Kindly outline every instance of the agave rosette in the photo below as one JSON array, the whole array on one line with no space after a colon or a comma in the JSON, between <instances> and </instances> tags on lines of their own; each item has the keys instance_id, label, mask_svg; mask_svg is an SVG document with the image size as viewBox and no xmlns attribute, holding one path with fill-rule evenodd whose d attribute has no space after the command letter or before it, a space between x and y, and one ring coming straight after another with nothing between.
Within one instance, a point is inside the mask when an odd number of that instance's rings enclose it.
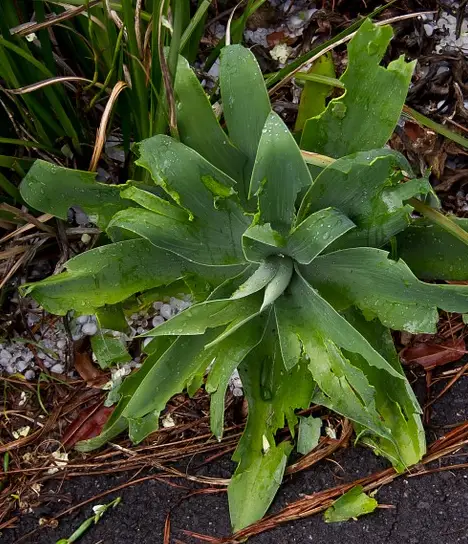
<instances>
[{"instance_id":1,"label":"agave rosette","mask_svg":"<svg viewBox=\"0 0 468 544\"><path fill-rule=\"evenodd\" d=\"M261 72L252 53L238 44L225 47L221 54L220 83L226 131L221 127L198 80L184 59L179 60L175 85L180 142L161 134L139 143L137 165L149 172L152 183L130 182L120 187L97 183L91 173L65 170L37 160L21 185L22 197L34 207L65 219L70 205L80 205L113 241L69 260L66 271L24 289L52 313L99 313L118 306L134 294L184 281L198 302L149 333L148 355L141 369L126 379L117 392L118 404L101 435L78 446L83 450L94 449L126 429L137 443L157 428L159 417L170 397L187 387L191 393L204 383L211 396L211 429L218 438L222 437L225 395L231 373L238 367L249 406L248 423L233 458L239 463L228 490L233 529L240 529L264 515L280 484L292 446L291 441L276 442L275 433L287 423L293 436L297 418L294 411L316 402L352 420L360 439L388 458L399 471L419 461L426 449L418 404L402 370L390 334L390 329L421 333L435 333L439 308L451 312L468 312L468 287L421 282L406 263L387 251L390 243L427 279L467 279L466 246L437 227L411 217L410 198L432 194L428 179L416 179L403 156L384 147L399 117L414 65L399 59L385 68L379 65L392 34L389 27L378 28L366 21L349 46L349 66L342 78L347 92L330 102L323 114L306 122L300 143L303 148L334 158L326 168L309 167L289 129L271 107ZM424 239L428 251L411 258L420 238ZM431 258L446 259L443 270Z\"/></svg>"}]
</instances>

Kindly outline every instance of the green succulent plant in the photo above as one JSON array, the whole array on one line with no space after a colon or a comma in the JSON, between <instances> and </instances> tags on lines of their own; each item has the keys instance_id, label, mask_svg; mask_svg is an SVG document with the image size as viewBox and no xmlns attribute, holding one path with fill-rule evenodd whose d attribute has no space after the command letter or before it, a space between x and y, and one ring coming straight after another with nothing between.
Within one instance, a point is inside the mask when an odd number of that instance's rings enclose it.
<instances>
[{"instance_id":1,"label":"green succulent plant","mask_svg":"<svg viewBox=\"0 0 468 544\"><path fill-rule=\"evenodd\" d=\"M419 461L426 450L418 403L402 370L392 340L390 329L427 333L435 332L439 308L451 312L468 312L468 287L421 282L398 254L412 255L421 235L426 245L413 264L425 279L467 279L466 246L440 228L412 215L411 197L434 198L427 179L416 179L404 157L385 146L400 115L414 66L400 58L385 68L379 65L393 31L365 22L350 44L348 68L341 79L347 91L330 102L322 114L305 122L300 145L307 150L327 155L327 167L310 166L284 122L272 109L261 72L252 53L240 45L225 46L220 58L220 87L226 132L216 118L201 86L185 59L179 59L175 84L180 141L160 134L138 144L136 164L150 172L153 186L132 181L119 187L97 183L92 173L67 170L37 160L22 183L21 194L31 206L65 219L70 205L80 205L112 241L69 260L64 272L24 288L49 311L62 315L70 310L101 315L116 309L130 296L183 281L196 300L194 305L147 333L151 338L143 366L112 393L119 401L101 435L79 445L80 450L95 449L125 429L136 443L155 430L168 400L185 388L194 393L203 383L211 396L211 427L215 436L222 437L225 395L231 373L238 367L249 406L246 428L232 459L239 464L227 490L233 527L236 531L264 515L280 484L293 443L276 439L275 432L287 423L294 438L297 419L295 410L317 403L352 420L359 440L390 460L398 471ZM437 255L436 274L432 274L433 255Z\"/></svg>"}]
</instances>

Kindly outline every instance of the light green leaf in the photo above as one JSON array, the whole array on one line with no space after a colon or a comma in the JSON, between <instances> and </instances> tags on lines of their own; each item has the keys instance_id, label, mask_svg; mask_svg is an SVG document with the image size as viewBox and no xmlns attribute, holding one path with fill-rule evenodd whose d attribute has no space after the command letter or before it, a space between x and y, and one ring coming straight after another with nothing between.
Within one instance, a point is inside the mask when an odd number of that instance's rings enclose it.
<instances>
[{"instance_id":1,"label":"light green leaf","mask_svg":"<svg viewBox=\"0 0 468 544\"><path fill-rule=\"evenodd\" d=\"M285 290L289 284L293 273L294 265L293 260L287 257L283 257L279 262L279 267L274 277L266 287L265 290L263 302L260 311L262 311L273 303Z\"/></svg>"},{"instance_id":2,"label":"light green leaf","mask_svg":"<svg viewBox=\"0 0 468 544\"><path fill-rule=\"evenodd\" d=\"M51 313L62 315L73 309L83 314L92 314L101 306L119 303L135 293L159 286L169 284L188 275L202 275L204 283L211 281L216 284L240 271L242 267L206 267L192 264L179 258L173 254L158 248L143 239L136 239L116 243L94 249L75 257L66 263L66 272L48 278L40 282L23 285L22 294L32 296Z\"/></svg>"},{"instance_id":3,"label":"light green leaf","mask_svg":"<svg viewBox=\"0 0 468 544\"><path fill-rule=\"evenodd\" d=\"M246 170L245 179L248 184L255 159L263 128L266 120L271 110L270 101L266 89L263 75L255 58L250 50L237 44L224 47L221 52L220 61L220 82L223 110L230 138L234 145L243 152L248 159ZM246 184L244 195L248 193L249 188Z\"/></svg>"},{"instance_id":4,"label":"light green leaf","mask_svg":"<svg viewBox=\"0 0 468 544\"><path fill-rule=\"evenodd\" d=\"M90 220L101 228L105 228L113 215L120 210L124 209L132 203L122 199L120 195L120 187L96 182L94 173L65 168L37 159L24 178L20 186L21 196L30 206L38 210L49 213L64 220L68 218L68 210L73 206L79 206L88 216Z\"/></svg>"},{"instance_id":5,"label":"light green leaf","mask_svg":"<svg viewBox=\"0 0 468 544\"><path fill-rule=\"evenodd\" d=\"M333 90L333 86L314 81L305 81L303 89L301 94L298 112L294 130L299 133L303 128L307 120L320 114L326 109L326 100ZM312 74L321 75L332 78L336 77L332 55L331 52L320 56L308 71L307 74Z\"/></svg>"},{"instance_id":6,"label":"light green leaf","mask_svg":"<svg viewBox=\"0 0 468 544\"><path fill-rule=\"evenodd\" d=\"M260 305L260 300L259 296L253 296L237 299L211 300L194 305L188 308L164 323L146 333L145 336L186 335L197 335L204 334L207 328L212 328L222 326L237 320L246 318L258 312Z\"/></svg>"},{"instance_id":7,"label":"light green leaf","mask_svg":"<svg viewBox=\"0 0 468 544\"><path fill-rule=\"evenodd\" d=\"M363 493L363 486L355 486L338 499L325 511L324 518L327 523L347 521L350 519L355 519L362 515L371 513L378 507L378 502L373 498Z\"/></svg>"},{"instance_id":8,"label":"light green leaf","mask_svg":"<svg viewBox=\"0 0 468 544\"><path fill-rule=\"evenodd\" d=\"M259 316L250 322L248 326L239 329L234 333L215 346L216 354L205 387L206 391L211 394L210 411L211 430L216 437L221 440L223 432L225 399L226 391L229 380L233 372L242 362L251 350L261 342L264 333L266 322L265 316Z\"/></svg>"},{"instance_id":9,"label":"light green leaf","mask_svg":"<svg viewBox=\"0 0 468 544\"><path fill-rule=\"evenodd\" d=\"M406 470L410 466L417 463L426 452L425 433L421 419L422 411L411 387L407 380L396 379L386 373L369 366L362 357L347 351L346 355L352 364L363 371L375 390L375 400L376 406L385 427L391 431L392 441L379 436L370 434L358 425L355 425L356 433L359 437L360 441L370 446L375 453L386 456L398 471ZM399 373L404 374L398 357L390 331L377 320L367 321L357 309L351 307L344 315L348 322L362 334L369 342Z\"/></svg>"},{"instance_id":10,"label":"light green leaf","mask_svg":"<svg viewBox=\"0 0 468 544\"><path fill-rule=\"evenodd\" d=\"M435 333L438 320L437 308L452 312L465 313L468 309L468 286L428 284L418 280L402 260L396 262L390 259L387 252L373 248L351 248L319 257L306 267L301 269L306 279L326 298L338 309L344 309L353 304L359 307L368 318L378 317L383 324L396 330L403 330L414 333Z\"/></svg>"},{"instance_id":11,"label":"light green leaf","mask_svg":"<svg viewBox=\"0 0 468 544\"><path fill-rule=\"evenodd\" d=\"M263 129L252 174L250 189L250 195L258 194L258 220L262 223L270 223L273 229L284 235L291 229L295 216L295 204L298 193L303 189L310 187L312 180L307 166L295 141L288 128L277 114L273 112L268 116Z\"/></svg>"},{"instance_id":12,"label":"light green leaf","mask_svg":"<svg viewBox=\"0 0 468 544\"><path fill-rule=\"evenodd\" d=\"M416 219L407 229L399 234L396 239L396 248L398 256L408 265L417 277L427 280L439 280L464 281L468 280L468 249L465 244L443 229L436 225L428 222L424 219ZM452 217L454 222L468 232L468 219Z\"/></svg>"},{"instance_id":13,"label":"light green leaf","mask_svg":"<svg viewBox=\"0 0 468 544\"><path fill-rule=\"evenodd\" d=\"M378 149L367 152L359 153L339 159L320 173L302 201L299 213L300 222L310 214L331 207L336 208L355 223L357 227L340 238L329 249L358 246L382 246L393 236L408 227L412 207L402 202L415 194L431 192L430 184L425 179L402 183L402 175L397 171L402 170L411 175L411 167L403 156L391 150Z\"/></svg>"},{"instance_id":14,"label":"light green leaf","mask_svg":"<svg viewBox=\"0 0 468 544\"><path fill-rule=\"evenodd\" d=\"M216 167L226 173L240 184L240 191L244 186L243 180L246 157L237 149L233 146L217 121L208 98L194 73L185 59L179 56L175 82L175 92L177 104L177 120L178 128L182 142L196 151Z\"/></svg>"},{"instance_id":15,"label":"light green leaf","mask_svg":"<svg viewBox=\"0 0 468 544\"><path fill-rule=\"evenodd\" d=\"M130 186L121 192L121 197L135 202L144 208L158 214L183 222L187 222L189 218L187 212L156 195L146 190L134 186Z\"/></svg>"},{"instance_id":16,"label":"light green leaf","mask_svg":"<svg viewBox=\"0 0 468 544\"><path fill-rule=\"evenodd\" d=\"M403 56L389 63L387 69L379 65L393 34L391 26L375 26L368 20L363 23L348 47L348 66L340 81L344 84L346 91L341 97L331 100L323 114L307 121L302 134L301 148L337 158L356 152L382 147L389 139L397 123L404 104L414 68L415 62L405 63Z\"/></svg>"},{"instance_id":17,"label":"light green leaf","mask_svg":"<svg viewBox=\"0 0 468 544\"><path fill-rule=\"evenodd\" d=\"M322 419L311 416L307 417L299 417L299 424L297 446L297 452L305 456L314 449L318 445L322 426Z\"/></svg>"},{"instance_id":18,"label":"light green leaf","mask_svg":"<svg viewBox=\"0 0 468 544\"><path fill-rule=\"evenodd\" d=\"M91 345L93 352L100 367L104 369L115 364L122 363L126 363L132 360L132 359L128 352L125 340L120 336L115 336L111 333L103 332L101 330L91 338Z\"/></svg>"},{"instance_id":19,"label":"light green leaf","mask_svg":"<svg viewBox=\"0 0 468 544\"><path fill-rule=\"evenodd\" d=\"M308 264L328 246L338 238L351 229L355 227L354 223L339 211L331 208L326 208L310 215L292 231L287 243L286 254L290 255L296 261L303 264Z\"/></svg>"},{"instance_id":20,"label":"light green leaf","mask_svg":"<svg viewBox=\"0 0 468 544\"><path fill-rule=\"evenodd\" d=\"M284 442L277 446L272 444L266 452L257 457L247 470L232 477L228 489L229 506L232 526L235 532L262 518L271 504L282 481L289 452L293 447L289 444Z\"/></svg>"},{"instance_id":21,"label":"light green leaf","mask_svg":"<svg viewBox=\"0 0 468 544\"><path fill-rule=\"evenodd\" d=\"M231 299L243 298L259 291L265 287L276 275L281 261L279 257L272 256L262 262L255 272L243 283L238 287L236 291L232 294Z\"/></svg>"}]
</instances>

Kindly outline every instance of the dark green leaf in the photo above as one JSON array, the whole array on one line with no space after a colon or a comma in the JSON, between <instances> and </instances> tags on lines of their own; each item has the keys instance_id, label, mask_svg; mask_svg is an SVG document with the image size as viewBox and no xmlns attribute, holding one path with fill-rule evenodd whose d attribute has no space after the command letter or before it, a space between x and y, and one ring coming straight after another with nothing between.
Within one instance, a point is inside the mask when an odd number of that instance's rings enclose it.
<instances>
[{"instance_id":1,"label":"dark green leaf","mask_svg":"<svg viewBox=\"0 0 468 544\"><path fill-rule=\"evenodd\" d=\"M270 102L264 81L263 75L254 56L251 51L239 45L233 45L222 48L220 59L220 83L224 114L230 138L234 145L243 152L248 159L245 178L248 183L255 159L259 142L265 122L271 110ZM246 184L244 195L248 193L249 188Z\"/></svg>"},{"instance_id":2,"label":"dark green leaf","mask_svg":"<svg viewBox=\"0 0 468 544\"><path fill-rule=\"evenodd\" d=\"M440 280L463 281L468 280L468 249L465 244L440 227L423 219L417 219L404 231L399 234L396 239L398 256L404 260L417 277L427 280ZM468 219L457 218L453 217L454 222L468 232Z\"/></svg>"},{"instance_id":3,"label":"dark green leaf","mask_svg":"<svg viewBox=\"0 0 468 544\"><path fill-rule=\"evenodd\" d=\"M132 359L127 350L126 341L119 335L115 337L112 333L100 331L91 338L91 345L93 352L100 367L103 369L107 368L112 365L119 363L126 363L132 360Z\"/></svg>"},{"instance_id":4,"label":"dark green leaf","mask_svg":"<svg viewBox=\"0 0 468 544\"><path fill-rule=\"evenodd\" d=\"M225 172L239 183L241 189L243 186L244 167L246 163L246 157L230 143L229 139L220 126L216 118L206 95L196 76L185 59L179 57L175 83L175 91L177 102L177 117L178 127L182 142L196 151L216 167Z\"/></svg>"},{"instance_id":5,"label":"dark green leaf","mask_svg":"<svg viewBox=\"0 0 468 544\"><path fill-rule=\"evenodd\" d=\"M292 231L287 243L286 253L300 263L308 264L328 246L338 238L351 229L355 227L354 223L339 211L331 208L327 208L311 214Z\"/></svg>"},{"instance_id":6,"label":"dark green leaf","mask_svg":"<svg viewBox=\"0 0 468 544\"><path fill-rule=\"evenodd\" d=\"M391 150L377 149L368 152L360 153L339 159L323 170L305 196L301 204L299 215L300 222L311 213L330 207L336 208L353 221L357 227L337 240L329 249L358 246L382 246L393 236L407 227L412 207L402 202L418 193L427 193L432 189L426 179L402 183L400 169L411 175L411 167L403 156Z\"/></svg>"},{"instance_id":7,"label":"dark green leaf","mask_svg":"<svg viewBox=\"0 0 468 544\"><path fill-rule=\"evenodd\" d=\"M318 257L308 266L302 269L306 279L339 309L344 309L352 304L358 306L368 318L378 317L383 324L390 328L416 333L435 333L438 320L437 307L450 312L465 313L468 309L468 286L428 284L418 280L402 260L396 262L390 259L387 252L373 248L352 248Z\"/></svg>"},{"instance_id":8,"label":"dark green leaf","mask_svg":"<svg viewBox=\"0 0 468 544\"><path fill-rule=\"evenodd\" d=\"M259 316L250 322L248 326L241 328L215 346L216 353L214 357L213 365L208 377L205 387L206 391L211 394L210 410L211 430L218 439L222 439L224 419L225 397L227 386L230 378L235 369L241 364L244 359L253 348L261 342L264 332L266 321L265 316Z\"/></svg>"},{"instance_id":9,"label":"dark green leaf","mask_svg":"<svg viewBox=\"0 0 468 544\"><path fill-rule=\"evenodd\" d=\"M307 121L304 127L301 142L301 148L337 158L356 152L382 147L389 139L397 123L405 101L415 62L405 63L403 56L389 63L387 69L379 65L393 34L391 26L376 26L366 20L348 46L348 66L340 81L345 85L346 91L341 97L331 100L323 114Z\"/></svg>"},{"instance_id":10,"label":"dark green leaf","mask_svg":"<svg viewBox=\"0 0 468 544\"><path fill-rule=\"evenodd\" d=\"M120 187L95 182L95 173L64 168L38 159L27 173L20 186L21 195L30 206L38 210L48 213L67 221L68 211L72 206L78 206L83 209L91 221L101 227L105 229L113 214L131 205L130 201L123 200L120 195Z\"/></svg>"},{"instance_id":11,"label":"dark green leaf","mask_svg":"<svg viewBox=\"0 0 468 544\"><path fill-rule=\"evenodd\" d=\"M136 239L116 243L91 250L68 261L66 265L67 271L33 284L28 284L23 287L23 294L32 296L51 313L62 315L72 309L84 314L92 314L99 307L120 302L137 292L171 283L190 274L202 274L204 282L218 283L240 271L240 267L205 267L192 264L156 247L143 239Z\"/></svg>"},{"instance_id":12,"label":"dark green leaf","mask_svg":"<svg viewBox=\"0 0 468 544\"><path fill-rule=\"evenodd\" d=\"M259 207L258 218L261 223L270 223L273 229L284 235L289 231L295 218L295 204L298 193L303 189L311 186L312 179L298 147L288 128L277 114L272 112L268 117L263 129L253 170L250 188L250 196L257 194Z\"/></svg>"}]
</instances>

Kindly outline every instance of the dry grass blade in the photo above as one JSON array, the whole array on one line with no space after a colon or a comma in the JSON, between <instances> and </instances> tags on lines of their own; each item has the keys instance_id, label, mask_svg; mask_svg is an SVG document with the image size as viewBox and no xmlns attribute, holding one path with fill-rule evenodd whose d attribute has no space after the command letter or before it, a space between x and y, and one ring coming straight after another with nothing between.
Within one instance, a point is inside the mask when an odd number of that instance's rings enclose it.
<instances>
[{"instance_id":1,"label":"dry grass blade","mask_svg":"<svg viewBox=\"0 0 468 544\"><path fill-rule=\"evenodd\" d=\"M19 209L6 203L0 204L0 208L13 214L16 216L26 220L40 230L49 234L54 234L55 232L53 228L46 225L42 222L30 214ZM3 240L0 240L0 244Z\"/></svg>"},{"instance_id":2,"label":"dry grass blade","mask_svg":"<svg viewBox=\"0 0 468 544\"><path fill-rule=\"evenodd\" d=\"M102 116L100 124L97 131L95 144L89 168L90 171L96 171L99 159L101 155L105 142L108 123L114 105L120 93L128 86L126 82L122 81L118 81L113 88Z\"/></svg>"},{"instance_id":3,"label":"dry grass blade","mask_svg":"<svg viewBox=\"0 0 468 544\"><path fill-rule=\"evenodd\" d=\"M58 23L68 20L76 16L101 3L101 0L92 0L85 3L81 6L74 8L68 9L63 13L56 15L56 14L48 16L45 21L37 23L32 22L26 23L10 29L10 35L25 36L40 31Z\"/></svg>"},{"instance_id":4,"label":"dry grass blade","mask_svg":"<svg viewBox=\"0 0 468 544\"><path fill-rule=\"evenodd\" d=\"M330 51L341 45L351 40L355 35L357 31L356 31L333 43L299 66L286 77L275 85L269 91L270 96L274 94L278 90L292 79L296 73L304 68L304 66L311 64ZM413 13L395 17L380 21L374 22L378 26L382 26L426 15L433 14L433 11L427 11L423 12Z\"/></svg>"},{"instance_id":5,"label":"dry grass blade","mask_svg":"<svg viewBox=\"0 0 468 544\"><path fill-rule=\"evenodd\" d=\"M25 94L39 90L48 86L53 85L59 83L68 83L74 81L88 83L93 83L93 81L86 78L81 77L77 76L62 76L51 78L29 85L14 89L5 89L6 92L11 94L20 95Z\"/></svg>"},{"instance_id":6,"label":"dry grass blade","mask_svg":"<svg viewBox=\"0 0 468 544\"><path fill-rule=\"evenodd\" d=\"M0 240L0 244L3 243L32 229L37 225L33 223L29 223L24 225L13 231L8 234L1 239ZM44 214L36 218L35 217L36 222L44 223L51 220L54 216L50 214Z\"/></svg>"}]
</instances>

